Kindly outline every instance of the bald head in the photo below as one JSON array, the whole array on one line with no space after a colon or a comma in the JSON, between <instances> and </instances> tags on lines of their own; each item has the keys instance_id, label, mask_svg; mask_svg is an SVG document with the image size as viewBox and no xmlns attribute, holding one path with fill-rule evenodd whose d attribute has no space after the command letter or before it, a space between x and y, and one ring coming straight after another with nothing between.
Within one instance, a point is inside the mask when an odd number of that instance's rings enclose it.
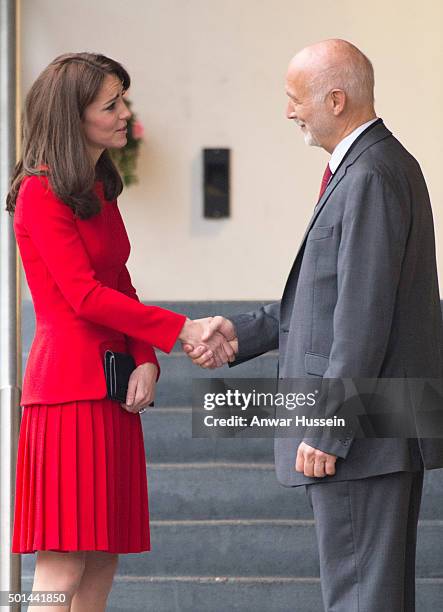
<instances>
[{"instance_id":1,"label":"bald head","mask_svg":"<svg viewBox=\"0 0 443 612\"><path fill-rule=\"evenodd\" d=\"M314 97L318 100L323 99L331 90L336 89L344 91L349 105L360 107L365 106L373 106L374 100L374 72L370 60L356 47L350 42L339 39L329 39L309 46L303 49L293 57L289 65L288 78L295 73L303 73L306 83Z\"/></svg>"},{"instance_id":2,"label":"bald head","mask_svg":"<svg viewBox=\"0 0 443 612\"><path fill-rule=\"evenodd\" d=\"M295 122L301 129L307 144L320 146L329 152L333 151L336 145L346 136L359 126L376 117L374 107L374 77L372 65L368 58L352 44L344 40L329 39L305 48L293 57L289 65L286 81L286 92L289 99L287 109L287 117Z\"/></svg>"}]
</instances>

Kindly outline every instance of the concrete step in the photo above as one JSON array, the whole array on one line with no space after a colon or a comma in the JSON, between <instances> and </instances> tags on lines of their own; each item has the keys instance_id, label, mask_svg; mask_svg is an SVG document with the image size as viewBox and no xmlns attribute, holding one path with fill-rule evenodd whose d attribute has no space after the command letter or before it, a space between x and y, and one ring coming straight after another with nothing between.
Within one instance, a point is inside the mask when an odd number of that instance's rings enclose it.
<instances>
[{"instance_id":1,"label":"concrete step","mask_svg":"<svg viewBox=\"0 0 443 612\"><path fill-rule=\"evenodd\" d=\"M156 406L192 406L192 379L223 378L266 378L275 379L277 375L277 353L271 352L232 368L226 366L213 370L200 368L192 364L191 360L183 352L175 352L167 356L159 354L159 362L161 370L161 374L156 391Z\"/></svg>"},{"instance_id":2,"label":"concrete step","mask_svg":"<svg viewBox=\"0 0 443 612\"><path fill-rule=\"evenodd\" d=\"M277 483L273 468L273 442L270 438L258 439L230 439L226 438L210 439L192 438L191 410L175 408L165 409L154 408L143 414L142 418L148 467L151 472L149 479L151 499L157 500L156 490L162 495L169 495L168 491L174 491L175 503L169 507L158 501L158 510L164 507L168 513L174 511L175 505L183 511L187 507L191 517L202 518L213 516L204 507L204 498L208 499L210 509L216 501L218 509L227 509L231 503L233 509L229 516L233 516L234 508L244 508L240 517L262 518L263 508L278 508L276 518L286 517L299 518L298 508L292 508L293 495ZM421 516L425 519L443 519L443 470L433 470L425 473L425 480ZM199 504L197 514L192 508L192 501L198 490ZM247 502L235 502L238 497L245 498L243 491L248 491ZM174 472L180 470L180 482L175 478ZM156 464L172 464L169 469L167 465L157 468ZM204 516L199 515L200 511L209 513ZM264 472L261 464L267 464ZM168 514L162 518L174 518ZM201 464L193 466L187 464Z\"/></svg>"},{"instance_id":3,"label":"concrete step","mask_svg":"<svg viewBox=\"0 0 443 612\"><path fill-rule=\"evenodd\" d=\"M126 586L124 579L115 585L109 601L109 612L123 612L127 610L154 612L225 612L229 610L235 612L319 612L323 610L319 578L293 579L284 580L280 578L259 576L254 579L248 577L244 578L209 577L209 579L193 578L177 581L166 579L165 583L154 579L146 581L143 586L135 581ZM443 585L441 581L424 582L419 580L417 584L417 612L434 612L443 608ZM136 598L132 607L126 607L129 596ZM136 584L138 589L133 590Z\"/></svg>"},{"instance_id":4,"label":"concrete step","mask_svg":"<svg viewBox=\"0 0 443 612\"><path fill-rule=\"evenodd\" d=\"M288 488L281 486L276 479L273 464L264 464L197 463L193 464L152 464L148 466L149 497L151 517L160 519L216 519L280 518L303 519L312 518L312 512L305 493L304 487Z\"/></svg>"},{"instance_id":5,"label":"concrete step","mask_svg":"<svg viewBox=\"0 0 443 612\"><path fill-rule=\"evenodd\" d=\"M148 464L149 495L151 518L158 519L260 519L312 519L312 512L306 496L304 487L285 488L277 481L273 464L257 464L208 462L204 463L174 464ZM425 483L420 518L424 520L443 520L443 471L432 471L425 474Z\"/></svg>"},{"instance_id":6,"label":"concrete step","mask_svg":"<svg viewBox=\"0 0 443 612\"><path fill-rule=\"evenodd\" d=\"M432 520L443 520L443 469L426 471L424 477L424 485L420 516L421 519Z\"/></svg>"},{"instance_id":7,"label":"concrete step","mask_svg":"<svg viewBox=\"0 0 443 612\"><path fill-rule=\"evenodd\" d=\"M145 555L143 559L130 559L128 554L120 567L120 574L134 574L143 567L143 575L207 575L256 576L265 575L297 577L318 576L319 572L317 548L313 521L307 520L233 520L185 521L153 521L151 525L152 533L152 554ZM443 538L443 521L422 521L420 525L417 552L417 577L443 577L443 556L440 551Z\"/></svg>"},{"instance_id":8,"label":"concrete step","mask_svg":"<svg viewBox=\"0 0 443 612\"><path fill-rule=\"evenodd\" d=\"M190 408L152 408L143 413L142 422L148 462L171 463L206 461L239 462L244 461L250 463L273 462L273 440L269 438L265 439L253 438L192 438L192 413Z\"/></svg>"},{"instance_id":9,"label":"concrete step","mask_svg":"<svg viewBox=\"0 0 443 612\"><path fill-rule=\"evenodd\" d=\"M262 576L258 577L229 577L215 576L203 577L189 576L171 577L167 576L151 577L140 576L124 577L116 575L106 609L108 612L225 612L229 611L236 612L320 612L322 608L319 578L299 579L288 579ZM23 582L23 590L31 590L32 580L27 577Z\"/></svg>"},{"instance_id":10,"label":"concrete step","mask_svg":"<svg viewBox=\"0 0 443 612\"><path fill-rule=\"evenodd\" d=\"M288 578L268 576L251 577L197 576L183 576L177 577L163 576L153 577L137 576L129 577L117 575L107 605L107 612L209 612L225 612L229 610L235 612L317 612L323 610L319 577L298 578ZM417 579L416 612L435 612L443 609L443 579ZM25 577L22 582L22 590L30 590L32 586L32 577Z\"/></svg>"},{"instance_id":11,"label":"concrete step","mask_svg":"<svg viewBox=\"0 0 443 612\"><path fill-rule=\"evenodd\" d=\"M134 554L120 555L119 573L123 575L167 576L195 575L200 576L222 575L231 576L267 576L306 577L319 575L318 555L313 521L293 520L223 520L185 521L151 521L152 551L147 554ZM417 558L417 577L430 578L443 578L443 557L440 544L443 540L443 521L422 521L419 526ZM25 554L24 565L28 566L30 562Z\"/></svg>"}]
</instances>

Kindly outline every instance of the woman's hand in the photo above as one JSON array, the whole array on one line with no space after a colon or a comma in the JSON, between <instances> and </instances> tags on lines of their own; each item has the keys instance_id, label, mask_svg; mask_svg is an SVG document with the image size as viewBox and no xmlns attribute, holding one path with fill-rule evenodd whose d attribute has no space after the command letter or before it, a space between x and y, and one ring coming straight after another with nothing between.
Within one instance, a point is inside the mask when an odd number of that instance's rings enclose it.
<instances>
[{"instance_id":1,"label":"woman's hand","mask_svg":"<svg viewBox=\"0 0 443 612\"><path fill-rule=\"evenodd\" d=\"M121 404L121 407L132 413L137 413L143 408L147 406L154 400L155 394L155 389L158 370L156 365L148 362L140 365L132 372L129 381L126 402Z\"/></svg>"}]
</instances>

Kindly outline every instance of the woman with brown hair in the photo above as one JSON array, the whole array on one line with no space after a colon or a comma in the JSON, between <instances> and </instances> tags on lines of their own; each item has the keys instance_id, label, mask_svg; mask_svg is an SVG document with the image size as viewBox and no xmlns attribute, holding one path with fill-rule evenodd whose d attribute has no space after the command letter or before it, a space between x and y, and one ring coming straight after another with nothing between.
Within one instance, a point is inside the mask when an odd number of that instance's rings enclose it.
<instances>
[{"instance_id":1,"label":"woman with brown hair","mask_svg":"<svg viewBox=\"0 0 443 612\"><path fill-rule=\"evenodd\" d=\"M30 89L24 108L22 157L15 170L6 208L14 217L14 228L36 314L36 331L25 371L21 404L23 408L17 459L15 509L12 553L37 553L33 590L67 591L72 597L71 612L104 611L120 553L135 553L149 550L149 521L144 443L139 413L153 400L159 369L153 346L168 353L177 340L196 346L204 343L215 364L234 356L231 347L220 334L205 340L209 326L206 321L191 321L183 315L140 303L126 267L130 245L116 201L123 184L107 150L126 145L126 125L130 114L123 97L131 82L128 73L119 63L100 54L76 53L59 56L42 72ZM136 365L129 382L126 404L107 398L102 356L107 349L132 354ZM66 606L34 606L33 610L67 610Z\"/></svg>"}]
</instances>

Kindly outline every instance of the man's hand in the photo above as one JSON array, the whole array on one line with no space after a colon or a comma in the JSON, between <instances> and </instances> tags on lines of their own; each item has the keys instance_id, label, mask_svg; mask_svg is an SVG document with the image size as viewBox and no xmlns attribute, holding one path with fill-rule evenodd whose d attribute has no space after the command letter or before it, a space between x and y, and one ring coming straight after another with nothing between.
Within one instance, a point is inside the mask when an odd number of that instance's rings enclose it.
<instances>
[{"instance_id":1,"label":"man's hand","mask_svg":"<svg viewBox=\"0 0 443 612\"><path fill-rule=\"evenodd\" d=\"M204 324L206 328L200 344L183 343L183 350L191 359L195 365L199 365L203 368L210 368L219 367L234 360L238 350L238 342L234 326L231 321L220 316L197 320ZM221 347L214 352L211 347L214 343L221 342Z\"/></svg>"},{"instance_id":2,"label":"man's hand","mask_svg":"<svg viewBox=\"0 0 443 612\"><path fill-rule=\"evenodd\" d=\"M138 366L131 374L128 384L126 402L120 405L129 412L138 413L142 408L147 406L154 400L155 394L156 381L158 373L158 369L155 364L147 362Z\"/></svg>"},{"instance_id":3,"label":"man's hand","mask_svg":"<svg viewBox=\"0 0 443 612\"><path fill-rule=\"evenodd\" d=\"M321 478L327 476L325 475L331 476L335 474L335 465L337 457L314 448L303 442L298 446L295 468L297 472L302 472L305 476Z\"/></svg>"},{"instance_id":4,"label":"man's hand","mask_svg":"<svg viewBox=\"0 0 443 612\"><path fill-rule=\"evenodd\" d=\"M185 324L179 337L184 350L196 365L200 365L205 368L209 368L220 367L225 364L234 360L237 350L237 343L233 341L235 337L235 332L232 323L220 317L209 317L192 321L188 319ZM226 325L223 322L229 323L229 332ZM224 332L229 336L227 338Z\"/></svg>"}]
</instances>

